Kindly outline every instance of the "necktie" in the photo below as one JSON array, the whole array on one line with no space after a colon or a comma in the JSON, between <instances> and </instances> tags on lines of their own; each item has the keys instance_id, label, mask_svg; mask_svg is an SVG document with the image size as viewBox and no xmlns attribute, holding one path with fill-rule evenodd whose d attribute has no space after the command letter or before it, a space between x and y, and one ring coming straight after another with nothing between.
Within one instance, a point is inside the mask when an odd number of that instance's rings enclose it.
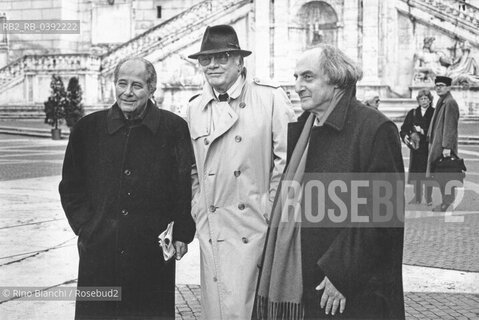
<instances>
[{"instance_id":1,"label":"necktie","mask_svg":"<svg viewBox=\"0 0 479 320\"><path fill-rule=\"evenodd\" d=\"M222 94L218 94L220 95L218 97L219 101L228 101L229 95L226 93Z\"/></svg>"}]
</instances>

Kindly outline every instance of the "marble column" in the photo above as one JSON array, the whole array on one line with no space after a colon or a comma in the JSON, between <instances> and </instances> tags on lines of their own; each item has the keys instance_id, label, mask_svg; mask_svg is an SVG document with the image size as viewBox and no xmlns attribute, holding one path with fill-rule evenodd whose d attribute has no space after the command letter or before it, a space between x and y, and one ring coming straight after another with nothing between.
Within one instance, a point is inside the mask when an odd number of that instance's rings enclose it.
<instances>
[{"instance_id":1,"label":"marble column","mask_svg":"<svg viewBox=\"0 0 479 320\"><path fill-rule=\"evenodd\" d=\"M272 57L270 55L270 9L271 1L267 0L262 1L254 1L254 31L253 35L254 41L253 40L254 48L251 48L255 58L255 75L260 78L267 79L270 77L270 65Z\"/></svg>"},{"instance_id":2,"label":"marble column","mask_svg":"<svg viewBox=\"0 0 479 320\"><path fill-rule=\"evenodd\" d=\"M360 0L351 0L344 2L344 15L342 20L343 30L343 34L342 38L338 38L338 47L348 56L356 62L360 62L360 46L358 25L359 5Z\"/></svg>"},{"instance_id":3,"label":"marble column","mask_svg":"<svg viewBox=\"0 0 479 320\"><path fill-rule=\"evenodd\" d=\"M382 43L380 43L380 30L379 26L380 16L380 8L382 0L363 0L363 14L362 55L363 68L364 74L362 82L363 85L379 85L380 82L379 77L379 56Z\"/></svg>"},{"instance_id":4,"label":"marble column","mask_svg":"<svg viewBox=\"0 0 479 320\"><path fill-rule=\"evenodd\" d=\"M289 19L288 21L289 9L288 1L275 1L274 4L274 79L280 82L293 82L293 77L292 77L295 61L295 57L289 57L289 49L288 42L290 41L288 33Z\"/></svg>"}]
</instances>

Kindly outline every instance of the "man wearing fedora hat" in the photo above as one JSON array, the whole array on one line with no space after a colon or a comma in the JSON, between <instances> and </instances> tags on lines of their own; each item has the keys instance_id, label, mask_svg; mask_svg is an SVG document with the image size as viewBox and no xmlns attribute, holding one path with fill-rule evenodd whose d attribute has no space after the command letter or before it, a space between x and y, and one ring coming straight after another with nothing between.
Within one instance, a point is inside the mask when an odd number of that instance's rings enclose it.
<instances>
[{"instance_id":1,"label":"man wearing fedora hat","mask_svg":"<svg viewBox=\"0 0 479 320\"><path fill-rule=\"evenodd\" d=\"M229 25L219 25L206 28L200 51L188 57L198 60L206 79L203 91L189 101L187 118L196 158L196 166L193 170L193 190L192 215L196 223L201 252L202 319L250 319L253 307L259 264L263 248L271 207L286 161L286 135L288 123L295 120L291 104L283 90L278 86L268 82L247 79L243 58L250 55L251 51L241 49L235 30Z\"/></svg>"},{"instance_id":2,"label":"man wearing fedora hat","mask_svg":"<svg viewBox=\"0 0 479 320\"><path fill-rule=\"evenodd\" d=\"M437 76L435 79L435 89L439 97L431 122L428 132L429 150L428 162L425 176L430 177L434 172L433 164L442 157L449 157L453 155L458 156L458 129L459 111L458 104L450 93L452 80L451 78L443 76ZM454 202L455 196L455 187L452 187L451 190L446 190L446 185L447 181L440 181L443 179L436 179L439 183L439 187L442 198L442 203L435 207L432 211L446 211L449 206Z\"/></svg>"}]
</instances>

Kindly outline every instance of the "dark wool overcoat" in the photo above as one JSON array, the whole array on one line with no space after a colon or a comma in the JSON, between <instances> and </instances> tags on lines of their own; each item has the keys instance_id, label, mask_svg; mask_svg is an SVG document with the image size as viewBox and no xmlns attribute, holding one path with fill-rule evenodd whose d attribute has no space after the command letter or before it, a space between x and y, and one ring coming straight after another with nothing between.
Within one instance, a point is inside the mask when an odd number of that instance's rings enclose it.
<instances>
[{"instance_id":1,"label":"dark wool overcoat","mask_svg":"<svg viewBox=\"0 0 479 320\"><path fill-rule=\"evenodd\" d=\"M458 105L450 92L448 92L438 100L434 114L432 118L428 134L429 150L427 169L426 173L428 177L431 175L431 170L433 165L438 159L442 157L443 148L450 149L452 153L458 156L458 125L460 114Z\"/></svg>"},{"instance_id":2,"label":"dark wool overcoat","mask_svg":"<svg viewBox=\"0 0 479 320\"><path fill-rule=\"evenodd\" d=\"M302 266L303 280L303 298L306 319L405 319L402 278L403 234L403 220L399 219L392 227L375 228L358 226L354 227L322 227L321 222L315 227L302 225L301 232ZM355 97L355 89L349 89L329 116L323 126L312 128L306 165L305 174L318 173L367 173L368 176L375 172L385 172L400 184L392 193L398 194L400 199L395 214L401 216L404 212L404 171L399 134L395 124L378 111L364 106ZM320 306L322 291L315 290L326 275L332 283L347 299L345 313L327 316ZM288 129L288 160L297 141L308 115L307 111L294 123L290 123ZM363 210L360 215L371 215Z\"/></svg>"},{"instance_id":3,"label":"dark wool overcoat","mask_svg":"<svg viewBox=\"0 0 479 320\"><path fill-rule=\"evenodd\" d=\"M414 126L420 126L423 130L424 134L419 133L420 137L419 148L415 150L411 149L410 152L409 167L408 182L412 184L412 180L420 179L424 179L426 173L428 153L428 149L429 145L427 139L427 134L432 117L434 113L434 109L430 105L427 109L423 117L420 106L410 110L407 115L401 128L400 133L402 140L406 135L409 136L415 131Z\"/></svg>"},{"instance_id":4,"label":"dark wool overcoat","mask_svg":"<svg viewBox=\"0 0 479 320\"><path fill-rule=\"evenodd\" d=\"M62 181L59 188L63 207L72 229L78 236L79 264L78 287L122 287L122 301L76 301L76 319L174 319L175 283L175 260L165 263L158 242L158 236L167 226L170 221L174 221L174 240L190 243L196 230L190 213L191 193L190 175L193 156L188 127L184 120L170 112L159 109L149 101L144 118L136 123L127 122L117 104L106 110L90 114L79 121L69 141L64 161Z\"/></svg>"}]
</instances>

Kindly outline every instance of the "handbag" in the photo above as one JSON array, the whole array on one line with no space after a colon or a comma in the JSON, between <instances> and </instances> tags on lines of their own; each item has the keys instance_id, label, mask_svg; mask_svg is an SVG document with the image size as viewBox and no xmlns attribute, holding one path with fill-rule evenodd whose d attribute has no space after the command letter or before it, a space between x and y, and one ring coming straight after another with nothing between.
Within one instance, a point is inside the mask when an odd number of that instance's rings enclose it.
<instances>
[{"instance_id":1,"label":"handbag","mask_svg":"<svg viewBox=\"0 0 479 320\"><path fill-rule=\"evenodd\" d=\"M404 138L404 141L407 147L412 150L416 150L419 148L420 144L421 137L419 133L414 130L414 126L413 128L413 132L408 135L409 136L409 140L405 140ZM413 109L413 124L418 122L417 119L417 113L416 109Z\"/></svg>"},{"instance_id":2,"label":"handbag","mask_svg":"<svg viewBox=\"0 0 479 320\"><path fill-rule=\"evenodd\" d=\"M409 148L413 150L417 150L419 148L420 140L421 139L419 133L415 132L414 132L410 134L410 139L406 144Z\"/></svg>"},{"instance_id":3,"label":"handbag","mask_svg":"<svg viewBox=\"0 0 479 320\"><path fill-rule=\"evenodd\" d=\"M447 180L458 180L462 182L465 177L465 171L467 171L466 167L464 163L464 159L460 158L455 155L448 157L444 157L442 156L437 160L433 163L432 170L436 178L441 177L445 178Z\"/></svg>"}]
</instances>

